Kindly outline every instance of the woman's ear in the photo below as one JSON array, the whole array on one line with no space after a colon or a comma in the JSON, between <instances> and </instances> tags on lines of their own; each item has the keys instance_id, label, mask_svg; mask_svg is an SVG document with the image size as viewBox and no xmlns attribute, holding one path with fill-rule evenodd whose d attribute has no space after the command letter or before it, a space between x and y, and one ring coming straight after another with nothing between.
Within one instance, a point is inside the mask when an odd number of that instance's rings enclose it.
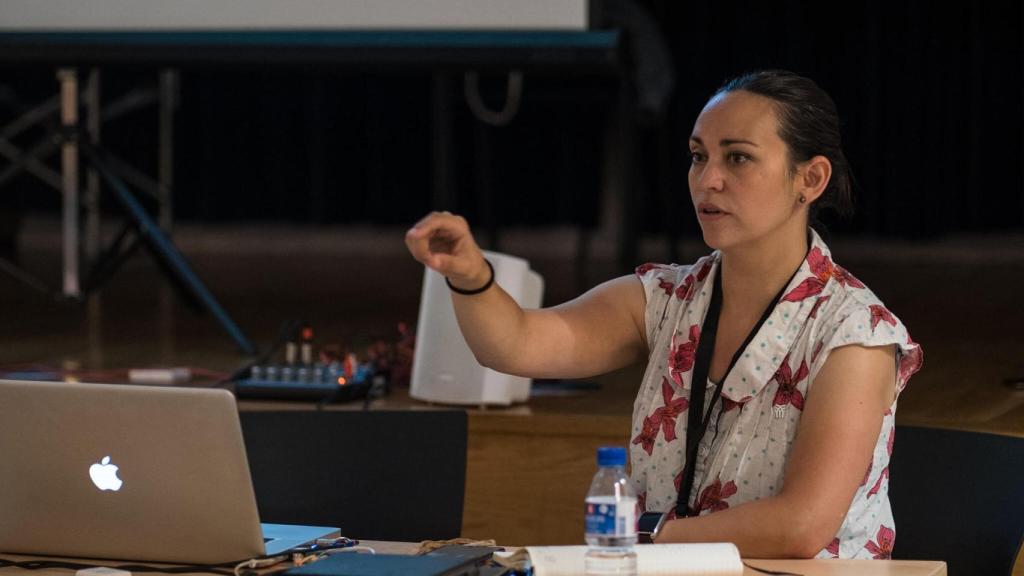
<instances>
[{"instance_id":1,"label":"woman's ear","mask_svg":"<svg viewBox=\"0 0 1024 576\"><path fill-rule=\"evenodd\" d=\"M804 163L799 169L797 174L796 189L799 194L807 199L808 204L812 203L823 194L830 180L832 172L831 162L825 157L820 155L812 158Z\"/></svg>"}]
</instances>

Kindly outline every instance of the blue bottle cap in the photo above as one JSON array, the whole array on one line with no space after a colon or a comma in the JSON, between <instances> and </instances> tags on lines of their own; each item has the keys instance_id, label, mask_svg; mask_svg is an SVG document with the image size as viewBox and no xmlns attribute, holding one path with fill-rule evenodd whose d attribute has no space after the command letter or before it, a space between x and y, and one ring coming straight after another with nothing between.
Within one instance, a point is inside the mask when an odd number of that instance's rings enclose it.
<instances>
[{"instance_id":1,"label":"blue bottle cap","mask_svg":"<svg viewBox=\"0 0 1024 576\"><path fill-rule=\"evenodd\" d=\"M602 467L607 466L625 466L626 462L626 448L619 446L607 446L598 448L597 457L598 465Z\"/></svg>"}]
</instances>

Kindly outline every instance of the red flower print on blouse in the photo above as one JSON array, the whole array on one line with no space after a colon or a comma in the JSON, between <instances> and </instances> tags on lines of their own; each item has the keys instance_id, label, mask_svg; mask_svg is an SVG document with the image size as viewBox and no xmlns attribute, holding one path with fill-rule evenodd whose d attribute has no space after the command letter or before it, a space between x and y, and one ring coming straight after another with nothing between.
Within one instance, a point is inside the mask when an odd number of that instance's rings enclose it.
<instances>
[{"instance_id":1,"label":"red flower print on blouse","mask_svg":"<svg viewBox=\"0 0 1024 576\"><path fill-rule=\"evenodd\" d=\"M881 472L878 478L872 488L868 491L867 497L872 497L879 493L883 480L889 478L889 468L885 467Z\"/></svg>"},{"instance_id":2,"label":"red flower print on blouse","mask_svg":"<svg viewBox=\"0 0 1024 576\"><path fill-rule=\"evenodd\" d=\"M798 302L821 293L829 279L834 279L842 285L857 288L865 288L863 284L844 269L834 264L828 256L824 255L817 246L810 250L806 259L813 276L807 278L789 293L783 297L783 301Z\"/></svg>"},{"instance_id":3,"label":"red flower print on blouse","mask_svg":"<svg viewBox=\"0 0 1024 576\"><path fill-rule=\"evenodd\" d=\"M867 482L873 469L873 459L869 464L869 465L865 473L864 477L858 487L863 487Z\"/></svg>"},{"instance_id":4,"label":"red flower print on blouse","mask_svg":"<svg viewBox=\"0 0 1024 576\"><path fill-rule=\"evenodd\" d=\"M696 283L693 275L687 275L679 286L675 290L675 296L680 299L686 301L692 301L695 291Z\"/></svg>"},{"instance_id":5,"label":"red flower print on blouse","mask_svg":"<svg viewBox=\"0 0 1024 576\"><path fill-rule=\"evenodd\" d=\"M670 442L676 439L675 428L676 418L687 410L689 402L687 398L674 398L675 394L675 390L667 378L663 378L662 387L664 406L655 410L652 416L660 421L666 441Z\"/></svg>"},{"instance_id":6,"label":"red flower print on blouse","mask_svg":"<svg viewBox=\"0 0 1024 576\"><path fill-rule=\"evenodd\" d=\"M709 510L715 512L727 509L730 506L726 500L737 493L738 489L734 481L729 481L723 485L720 478L716 478L715 482L704 488L700 495L697 506L697 513L699 514L705 510Z\"/></svg>"},{"instance_id":7,"label":"red flower print on blouse","mask_svg":"<svg viewBox=\"0 0 1024 576\"><path fill-rule=\"evenodd\" d=\"M700 267L695 275L689 274L685 277L683 281L675 290L675 294L679 299L687 301L692 301L696 293L697 283L704 280L710 272L713 264L711 260L706 260Z\"/></svg>"},{"instance_id":8,"label":"red flower print on blouse","mask_svg":"<svg viewBox=\"0 0 1024 576\"><path fill-rule=\"evenodd\" d=\"M713 265L713 260L707 259L701 266L697 273L696 277L698 281L703 281L708 275Z\"/></svg>"},{"instance_id":9,"label":"red flower print on blouse","mask_svg":"<svg viewBox=\"0 0 1024 576\"><path fill-rule=\"evenodd\" d=\"M803 394L798 390L798 384L808 376L809 370L805 360L801 360L800 367L794 376L789 365L789 355L787 354L773 378L779 385L778 390L773 400L773 406L779 406L792 405L802 411L804 402Z\"/></svg>"},{"instance_id":10,"label":"red flower print on blouse","mask_svg":"<svg viewBox=\"0 0 1024 576\"><path fill-rule=\"evenodd\" d=\"M830 299L831 295L827 295L818 297L813 306L809 314L809 318L814 319L818 313L819 309L826 301Z\"/></svg>"},{"instance_id":11,"label":"red flower print on blouse","mask_svg":"<svg viewBox=\"0 0 1024 576\"><path fill-rule=\"evenodd\" d=\"M892 456L894 446L895 434L895 427L891 428L887 443L887 449L890 459Z\"/></svg>"},{"instance_id":12,"label":"red flower print on blouse","mask_svg":"<svg viewBox=\"0 0 1024 576\"><path fill-rule=\"evenodd\" d=\"M642 430L638 436L632 440L632 445L640 444L643 449L648 455L652 454L654 444L660 424L649 416L644 418Z\"/></svg>"},{"instance_id":13,"label":"red flower print on blouse","mask_svg":"<svg viewBox=\"0 0 1024 576\"><path fill-rule=\"evenodd\" d=\"M838 537L834 538L826 548L826 551L831 555L833 559L839 559L839 549L840 541Z\"/></svg>"},{"instance_id":14,"label":"red flower print on blouse","mask_svg":"<svg viewBox=\"0 0 1024 576\"><path fill-rule=\"evenodd\" d=\"M871 327L872 332L880 322L884 321L892 326L896 326L897 322L894 316L883 306L873 304L869 306L871 317Z\"/></svg>"},{"instance_id":15,"label":"red flower print on blouse","mask_svg":"<svg viewBox=\"0 0 1024 576\"><path fill-rule=\"evenodd\" d=\"M675 288L673 283L663 279L659 281L659 287L664 291L666 295L671 295Z\"/></svg>"},{"instance_id":16,"label":"red flower print on blouse","mask_svg":"<svg viewBox=\"0 0 1024 576\"><path fill-rule=\"evenodd\" d=\"M812 363L815 362L823 347L824 343L823 339L822 341L819 341L814 350L812 354Z\"/></svg>"},{"instance_id":17,"label":"red flower print on blouse","mask_svg":"<svg viewBox=\"0 0 1024 576\"><path fill-rule=\"evenodd\" d=\"M658 263L646 263L636 267L635 272L637 276L644 276L650 271L654 269L669 269L666 265Z\"/></svg>"},{"instance_id":18,"label":"red flower print on blouse","mask_svg":"<svg viewBox=\"0 0 1024 576\"><path fill-rule=\"evenodd\" d=\"M647 492L645 491L639 493L637 497L638 507L640 513L646 512L646 502ZM636 516L639 518L639 515Z\"/></svg>"},{"instance_id":19,"label":"red flower print on blouse","mask_svg":"<svg viewBox=\"0 0 1024 576\"><path fill-rule=\"evenodd\" d=\"M848 271L839 265L834 265L835 270L834 275L835 279L843 286L850 286L854 288L862 289L867 287Z\"/></svg>"},{"instance_id":20,"label":"red flower print on blouse","mask_svg":"<svg viewBox=\"0 0 1024 576\"><path fill-rule=\"evenodd\" d=\"M880 560L887 560L891 559L892 551L895 538L895 533L893 529L881 525L876 536L876 541L868 541L865 547L873 556L873 559Z\"/></svg>"},{"instance_id":21,"label":"red flower print on blouse","mask_svg":"<svg viewBox=\"0 0 1024 576\"><path fill-rule=\"evenodd\" d=\"M675 429L677 417L688 409L688 398L674 398L676 392L668 379L663 377L662 386L664 405L645 418L642 431L631 443L635 445L639 444L651 456L655 442L660 428L663 433L667 443L677 439Z\"/></svg>"},{"instance_id":22,"label":"red flower print on blouse","mask_svg":"<svg viewBox=\"0 0 1024 576\"><path fill-rule=\"evenodd\" d=\"M910 377L919 370L923 362L923 355L921 347L908 337L908 345L912 346L909 352L903 353L900 358L898 381L898 389L902 389L906 384Z\"/></svg>"},{"instance_id":23,"label":"red flower print on blouse","mask_svg":"<svg viewBox=\"0 0 1024 576\"><path fill-rule=\"evenodd\" d=\"M740 399L735 401L728 398L723 395L722 397L723 407L722 412L727 413L734 409L738 408L742 408L748 402L752 399L752 396L746 396Z\"/></svg>"},{"instance_id":24,"label":"red flower print on blouse","mask_svg":"<svg viewBox=\"0 0 1024 576\"><path fill-rule=\"evenodd\" d=\"M695 356L700 334L700 329L698 325L694 324L689 328L689 337L688 341L676 344L676 335L673 336L668 362L671 378L678 384L682 385L682 375L692 369L695 361Z\"/></svg>"}]
</instances>

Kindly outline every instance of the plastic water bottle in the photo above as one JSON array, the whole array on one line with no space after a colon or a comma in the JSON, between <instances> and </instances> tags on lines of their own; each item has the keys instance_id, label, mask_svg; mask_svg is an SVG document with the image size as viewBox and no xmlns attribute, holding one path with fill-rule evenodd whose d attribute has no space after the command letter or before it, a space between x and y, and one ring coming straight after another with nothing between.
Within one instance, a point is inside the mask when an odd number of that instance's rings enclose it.
<instances>
[{"instance_id":1,"label":"plastic water bottle","mask_svg":"<svg viewBox=\"0 0 1024 576\"><path fill-rule=\"evenodd\" d=\"M636 576L636 512L637 500L635 490L625 472L626 456L625 447L600 447L597 453L598 467L585 500L585 537L588 547L585 558L585 569L587 576Z\"/></svg>"}]
</instances>

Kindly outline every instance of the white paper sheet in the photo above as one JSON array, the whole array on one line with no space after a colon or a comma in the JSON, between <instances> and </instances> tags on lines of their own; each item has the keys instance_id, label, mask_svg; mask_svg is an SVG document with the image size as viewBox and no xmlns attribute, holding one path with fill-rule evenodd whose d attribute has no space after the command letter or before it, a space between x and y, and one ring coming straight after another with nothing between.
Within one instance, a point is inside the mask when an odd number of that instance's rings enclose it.
<instances>
[{"instance_id":1,"label":"white paper sheet","mask_svg":"<svg viewBox=\"0 0 1024 576\"><path fill-rule=\"evenodd\" d=\"M638 576L742 576L744 567L737 548L732 543L712 543L708 544L658 544L640 545L636 547ZM552 547L527 547L536 576L583 576L586 546L556 546Z\"/></svg>"}]
</instances>

